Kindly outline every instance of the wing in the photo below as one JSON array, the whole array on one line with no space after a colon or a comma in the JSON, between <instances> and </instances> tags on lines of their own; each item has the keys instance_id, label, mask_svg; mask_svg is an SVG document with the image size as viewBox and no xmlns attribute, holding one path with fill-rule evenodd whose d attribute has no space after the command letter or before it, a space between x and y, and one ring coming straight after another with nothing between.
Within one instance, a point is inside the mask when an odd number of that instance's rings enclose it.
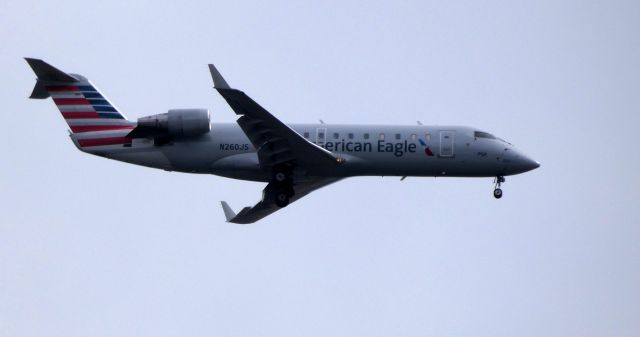
<instances>
[{"instance_id":1,"label":"wing","mask_svg":"<svg viewBox=\"0 0 640 337\"><path fill-rule=\"evenodd\" d=\"M241 115L237 122L256 149L260 165L264 169L271 169L280 165L303 166L310 173L327 170L337 166L344 160L321 147L310 142L280 121L243 92L239 90L231 88L213 65L209 64L210 70L215 88L227 102L237 115Z\"/></svg>"},{"instance_id":2,"label":"wing","mask_svg":"<svg viewBox=\"0 0 640 337\"><path fill-rule=\"evenodd\" d=\"M237 214L233 211L225 201L221 202L224 213L228 222L240 224L247 224L255 222L275 212L282 207L276 205L276 200L278 189L277 183L273 182L264 187L262 200L252 207L245 207ZM298 183L293 186L294 194L290 199L290 203L295 202L313 191L321 188L337 181L342 178L318 178L306 182Z\"/></svg>"}]
</instances>

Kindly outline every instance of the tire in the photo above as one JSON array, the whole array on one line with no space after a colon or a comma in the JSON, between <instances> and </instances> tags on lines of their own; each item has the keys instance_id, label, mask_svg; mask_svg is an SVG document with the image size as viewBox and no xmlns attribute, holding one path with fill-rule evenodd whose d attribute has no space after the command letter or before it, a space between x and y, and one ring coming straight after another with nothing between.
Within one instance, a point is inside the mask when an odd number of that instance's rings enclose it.
<instances>
[{"instance_id":1,"label":"tire","mask_svg":"<svg viewBox=\"0 0 640 337\"><path fill-rule=\"evenodd\" d=\"M274 180L279 183L280 183L284 182L287 178L287 176L284 172L280 171L279 171L274 174Z\"/></svg>"},{"instance_id":2,"label":"tire","mask_svg":"<svg viewBox=\"0 0 640 337\"><path fill-rule=\"evenodd\" d=\"M285 207L289 204L290 200L289 194L283 191L282 192L278 192L275 196L275 202L278 207Z\"/></svg>"},{"instance_id":3,"label":"tire","mask_svg":"<svg viewBox=\"0 0 640 337\"><path fill-rule=\"evenodd\" d=\"M500 199L502 197L503 193L501 189L500 188L496 188L493 193L493 194L496 199Z\"/></svg>"}]
</instances>

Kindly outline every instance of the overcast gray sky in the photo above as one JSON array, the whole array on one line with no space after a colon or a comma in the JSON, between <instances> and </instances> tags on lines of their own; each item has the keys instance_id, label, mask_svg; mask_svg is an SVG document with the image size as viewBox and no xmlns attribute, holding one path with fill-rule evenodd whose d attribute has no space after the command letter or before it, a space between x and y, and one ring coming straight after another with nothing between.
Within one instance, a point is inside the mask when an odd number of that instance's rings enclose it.
<instances>
[{"instance_id":1,"label":"overcast gray sky","mask_svg":"<svg viewBox=\"0 0 640 337\"><path fill-rule=\"evenodd\" d=\"M324 1L307 3L298 1L139 1L0 1L0 67L3 80L0 187L0 337L237 336L637 336L640 331L640 156L637 148L640 119L640 4L636 1L443 1ZM235 115L213 89L206 65L213 61L232 85L243 90L284 121L354 123L457 124L475 126L506 139L543 164L537 171L507 178L503 200L492 198L492 179L353 178L326 188L251 226L226 224L218 200L227 200L235 209L258 201L263 184L160 171L103 159L78 152L67 137L66 125L51 101L27 100L36 78L23 60L24 56L41 58L65 71L80 73L91 79L128 117L136 118L178 107L209 107L214 122L234 122Z\"/></svg>"}]
</instances>

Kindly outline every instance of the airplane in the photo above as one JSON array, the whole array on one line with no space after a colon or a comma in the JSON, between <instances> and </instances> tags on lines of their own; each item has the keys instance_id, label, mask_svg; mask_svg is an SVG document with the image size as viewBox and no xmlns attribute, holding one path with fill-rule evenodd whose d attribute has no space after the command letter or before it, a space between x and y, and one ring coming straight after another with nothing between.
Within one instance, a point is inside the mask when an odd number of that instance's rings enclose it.
<instances>
[{"instance_id":1,"label":"airplane","mask_svg":"<svg viewBox=\"0 0 640 337\"><path fill-rule=\"evenodd\" d=\"M309 193L345 178L359 176L431 177L495 177L493 196L498 199L503 195L501 185L507 176L523 173L538 168L540 164L517 149L510 143L487 132L464 126L397 125L331 124L285 124L241 91L231 87L212 63L208 65L215 89L239 117L235 123L211 123L209 109L171 109L164 113L139 118L135 121L127 119L85 76L64 72L39 59L24 58L38 77L30 99L44 99L51 97L68 125L71 140L80 151L106 158L168 171L216 175L231 178L267 183L260 201L252 207L245 207L236 213L224 200L221 204L227 222L242 224L253 223L300 199Z\"/></svg>"}]
</instances>

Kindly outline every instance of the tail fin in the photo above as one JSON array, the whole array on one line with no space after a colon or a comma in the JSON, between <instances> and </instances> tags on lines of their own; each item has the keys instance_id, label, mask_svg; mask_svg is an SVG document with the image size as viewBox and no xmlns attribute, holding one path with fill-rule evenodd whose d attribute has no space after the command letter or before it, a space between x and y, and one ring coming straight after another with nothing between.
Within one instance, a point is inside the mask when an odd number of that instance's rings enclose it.
<instances>
[{"instance_id":1,"label":"tail fin","mask_svg":"<svg viewBox=\"0 0 640 337\"><path fill-rule=\"evenodd\" d=\"M52 98L73 133L134 129L135 124L127 120L85 77L75 74L68 74L39 59L25 58L27 62L36 74L38 78L30 98L39 99Z\"/></svg>"}]
</instances>

